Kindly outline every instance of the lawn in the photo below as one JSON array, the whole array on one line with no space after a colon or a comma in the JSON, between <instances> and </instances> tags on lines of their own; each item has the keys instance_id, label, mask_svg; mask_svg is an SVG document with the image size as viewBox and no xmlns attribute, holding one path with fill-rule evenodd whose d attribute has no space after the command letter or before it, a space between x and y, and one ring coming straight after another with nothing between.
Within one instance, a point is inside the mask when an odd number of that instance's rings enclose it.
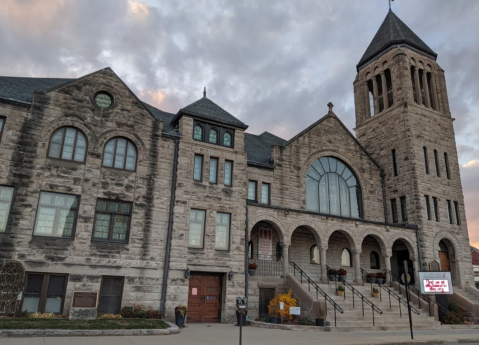
<instances>
[{"instance_id":1,"label":"lawn","mask_svg":"<svg viewBox=\"0 0 479 345\"><path fill-rule=\"evenodd\" d=\"M8 319L0 319L0 330L15 329L52 329L75 330L102 330L125 329L164 329L169 327L169 325L161 320L155 319L107 319L85 320L52 319L20 318L10 318Z\"/></svg>"}]
</instances>

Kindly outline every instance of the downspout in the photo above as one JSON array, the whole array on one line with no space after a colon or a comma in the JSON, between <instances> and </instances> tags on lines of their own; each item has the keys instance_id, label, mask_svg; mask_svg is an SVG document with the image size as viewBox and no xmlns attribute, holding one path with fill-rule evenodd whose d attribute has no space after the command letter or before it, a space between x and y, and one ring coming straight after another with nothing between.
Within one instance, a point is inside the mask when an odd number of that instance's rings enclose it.
<instances>
[{"instance_id":1,"label":"downspout","mask_svg":"<svg viewBox=\"0 0 479 345\"><path fill-rule=\"evenodd\" d=\"M382 190L383 201L384 217L385 221L384 221L387 225L388 221L388 215L386 201L385 182L385 174L383 170L382 169L380 174L381 178L381 182Z\"/></svg>"},{"instance_id":2,"label":"downspout","mask_svg":"<svg viewBox=\"0 0 479 345\"><path fill-rule=\"evenodd\" d=\"M243 296L248 297L249 276L248 272L249 262L249 232L248 211L248 205L246 202L246 207L245 234L245 273L244 271L245 277L245 292Z\"/></svg>"},{"instance_id":3,"label":"downspout","mask_svg":"<svg viewBox=\"0 0 479 345\"><path fill-rule=\"evenodd\" d=\"M181 133L175 140L175 144L173 166L171 187L170 196L170 206L168 223L167 238L165 255L164 266L162 281L162 287L160 303L160 311L162 316L165 317L165 309L167 288L169 272L169 267L171 250L172 232L175 198L176 191L177 169L178 158L179 144L179 140L181 137Z\"/></svg>"}]
</instances>

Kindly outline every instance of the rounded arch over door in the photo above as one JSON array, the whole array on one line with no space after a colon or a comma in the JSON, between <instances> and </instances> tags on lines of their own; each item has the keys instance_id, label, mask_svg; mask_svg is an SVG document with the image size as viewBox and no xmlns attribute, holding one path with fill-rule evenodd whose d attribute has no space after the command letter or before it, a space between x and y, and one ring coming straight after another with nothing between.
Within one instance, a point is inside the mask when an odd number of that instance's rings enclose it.
<instances>
[{"instance_id":1,"label":"rounded arch over door","mask_svg":"<svg viewBox=\"0 0 479 345\"><path fill-rule=\"evenodd\" d=\"M343 162L335 157L326 156L315 160L309 168L306 179L306 198L307 210L310 211L341 216L355 218L362 218L362 201L361 190L358 179L354 172Z\"/></svg>"}]
</instances>

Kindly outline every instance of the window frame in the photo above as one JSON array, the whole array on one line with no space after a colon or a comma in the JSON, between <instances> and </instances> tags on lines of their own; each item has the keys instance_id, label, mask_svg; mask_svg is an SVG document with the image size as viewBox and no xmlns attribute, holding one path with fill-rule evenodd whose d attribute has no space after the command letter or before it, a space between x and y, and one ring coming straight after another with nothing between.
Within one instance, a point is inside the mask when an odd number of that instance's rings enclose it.
<instances>
[{"instance_id":1,"label":"window frame","mask_svg":"<svg viewBox=\"0 0 479 345\"><path fill-rule=\"evenodd\" d=\"M397 157L395 148L391 151L392 152L393 168L393 174L394 176L398 176L397 158Z\"/></svg>"},{"instance_id":2,"label":"window frame","mask_svg":"<svg viewBox=\"0 0 479 345\"><path fill-rule=\"evenodd\" d=\"M81 195L63 193L48 191L40 191L37 206L34 225L32 235L32 237L48 238L55 239L62 239L71 240L75 238L79 212L81 200ZM66 196L72 196L77 198L77 207L73 210L76 211L74 217L72 230L70 236L55 236L38 234L36 233L37 225L39 215L40 207L43 206L47 208L55 208L55 213L53 223L53 231L58 224L58 218L57 213L60 207L56 207L51 205L40 205L42 192L43 193L56 194Z\"/></svg>"},{"instance_id":3,"label":"window frame","mask_svg":"<svg viewBox=\"0 0 479 345\"><path fill-rule=\"evenodd\" d=\"M224 185L227 186L231 187L233 184L233 161L229 160L225 160L224 171ZM227 164L231 164L230 173L230 182L228 185L226 182L226 166Z\"/></svg>"},{"instance_id":4,"label":"window frame","mask_svg":"<svg viewBox=\"0 0 479 345\"><path fill-rule=\"evenodd\" d=\"M122 280L121 293L119 297L120 297L119 309L121 310L121 305L123 297L124 290L125 284L125 278L124 276L120 276L102 275L101 280L100 288L98 294L98 304L97 308L98 312L98 316L99 315L107 314L100 311L101 299L102 295L102 291L104 284L104 280L107 279L120 279ZM112 296L110 295L104 295L107 296Z\"/></svg>"},{"instance_id":5,"label":"window frame","mask_svg":"<svg viewBox=\"0 0 479 345\"><path fill-rule=\"evenodd\" d=\"M397 207L397 202L396 198L392 198L394 199L390 199L391 205L391 210L392 222L394 223L398 223L399 221L399 217Z\"/></svg>"},{"instance_id":6,"label":"window frame","mask_svg":"<svg viewBox=\"0 0 479 345\"><path fill-rule=\"evenodd\" d=\"M204 136L205 130L203 125L199 123L194 123L192 136L193 140L198 141L204 142ZM196 127L199 127L201 130L201 138L199 139L195 138L195 131Z\"/></svg>"},{"instance_id":7,"label":"window frame","mask_svg":"<svg viewBox=\"0 0 479 345\"><path fill-rule=\"evenodd\" d=\"M263 182L261 188L261 203L264 205L270 205L271 195L271 185L272 184ZM263 187L264 187L266 186L268 190L267 191L267 198L266 202L264 202L263 193Z\"/></svg>"},{"instance_id":8,"label":"window frame","mask_svg":"<svg viewBox=\"0 0 479 345\"><path fill-rule=\"evenodd\" d=\"M351 252L348 248L343 248L343 250L341 252L341 267L353 267L352 263L352 259ZM346 250L349 256L349 265L343 265L343 254Z\"/></svg>"},{"instance_id":9,"label":"window frame","mask_svg":"<svg viewBox=\"0 0 479 345\"><path fill-rule=\"evenodd\" d=\"M4 116L0 116L0 120L4 120L3 121L0 128L0 144L2 141L3 133L5 128L6 122L6 117Z\"/></svg>"},{"instance_id":10,"label":"window frame","mask_svg":"<svg viewBox=\"0 0 479 345\"><path fill-rule=\"evenodd\" d=\"M454 224L454 221L452 215L452 209L451 200L446 200L447 212L448 216L449 224Z\"/></svg>"},{"instance_id":11,"label":"window frame","mask_svg":"<svg viewBox=\"0 0 479 345\"><path fill-rule=\"evenodd\" d=\"M401 196L400 199L401 213L403 223L408 221L407 202L406 196Z\"/></svg>"},{"instance_id":12,"label":"window frame","mask_svg":"<svg viewBox=\"0 0 479 345\"><path fill-rule=\"evenodd\" d=\"M62 315L63 313L66 295L67 287L69 279L69 274L57 273L50 273L38 272L27 271L25 274L25 278L24 287L22 291L21 310L23 311L24 300L26 295L27 297L32 293L26 293L27 283L28 279L28 275L43 275L42 287L40 293L39 302L38 306L37 311L43 313L45 310L49 284L51 276L60 276L66 278L62 294L62 302L60 307L60 311L57 313L53 313L56 315ZM29 315L34 312L28 312ZM45 278L48 277L48 279Z\"/></svg>"},{"instance_id":13,"label":"window frame","mask_svg":"<svg viewBox=\"0 0 479 345\"><path fill-rule=\"evenodd\" d=\"M429 166L428 155L427 148L428 147L424 146L423 147L424 162L425 170L426 174L430 174Z\"/></svg>"},{"instance_id":14,"label":"window frame","mask_svg":"<svg viewBox=\"0 0 479 345\"><path fill-rule=\"evenodd\" d=\"M114 105L115 104L115 100L112 94L109 92L102 90L100 90L95 93L93 97L93 103L98 109L103 110L111 109ZM103 107L97 104L97 97L101 95L105 95L111 99L111 102L109 106L107 107Z\"/></svg>"},{"instance_id":15,"label":"window frame","mask_svg":"<svg viewBox=\"0 0 479 345\"><path fill-rule=\"evenodd\" d=\"M439 218L438 201L437 197L432 197L433 205L434 217L436 222L439 222L440 218Z\"/></svg>"},{"instance_id":16,"label":"window frame","mask_svg":"<svg viewBox=\"0 0 479 345\"><path fill-rule=\"evenodd\" d=\"M131 224L133 212L133 202L113 199L101 198L97 198L95 206L95 212L92 230L91 241L94 242L124 243L125 244L129 243L129 238L131 230ZM114 215L128 215L129 217L127 224L127 229L124 240L120 240L112 239L114 223ZM95 232L97 216L99 214L108 214L110 217L108 233L108 239L98 238L95 237ZM112 212L108 211L109 209L110 202L115 202L119 204L118 207L119 210L122 204L130 204L130 212L129 214L118 212ZM106 211L97 211L98 201L106 201Z\"/></svg>"},{"instance_id":17,"label":"window frame","mask_svg":"<svg viewBox=\"0 0 479 345\"><path fill-rule=\"evenodd\" d=\"M445 166L447 179L449 180L451 179L450 170L449 162L448 158L448 155L445 151L444 154Z\"/></svg>"},{"instance_id":18,"label":"window frame","mask_svg":"<svg viewBox=\"0 0 479 345\"><path fill-rule=\"evenodd\" d=\"M231 243L231 231L232 215L231 213L223 212L216 212L215 234L215 251L226 252L230 251ZM217 233L218 227L218 215L228 215L229 217L228 227L227 232L228 230L227 239L227 249L217 248L217 244L216 239L218 235Z\"/></svg>"},{"instance_id":19,"label":"window frame","mask_svg":"<svg viewBox=\"0 0 479 345\"><path fill-rule=\"evenodd\" d=\"M310 247L310 264L315 265L321 265L321 253L317 244L315 244ZM315 262L314 259L314 250L317 249L318 251L318 262Z\"/></svg>"},{"instance_id":20,"label":"window frame","mask_svg":"<svg viewBox=\"0 0 479 345\"><path fill-rule=\"evenodd\" d=\"M85 163L88 153L89 142L87 137L83 131L75 127L71 126L65 126L57 128L53 131L50 137L48 146L47 151L47 157L50 159L65 161L76 163ZM62 158L62 157L66 135L66 130L70 128L75 130L75 136L72 155L72 159L66 159ZM64 132L62 137L62 141L59 154L59 157L50 156L50 151L52 143L52 139L55 134L64 128ZM75 155L77 148L78 133L82 134L85 140L86 145L85 148L85 153L82 161L74 160Z\"/></svg>"},{"instance_id":21,"label":"window frame","mask_svg":"<svg viewBox=\"0 0 479 345\"><path fill-rule=\"evenodd\" d=\"M202 209L198 209L192 208L190 210L189 218L188 237L188 249L200 250L204 249L205 243L206 222L206 210ZM202 227L201 246L191 246L190 242L191 222L191 212L193 211L198 211L203 212L204 216Z\"/></svg>"},{"instance_id":22,"label":"window frame","mask_svg":"<svg viewBox=\"0 0 479 345\"><path fill-rule=\"evenodd\" d=\"M234 148L235 140L235 132L234 128L218 126L218 125L211 123L199 121L194 118L193 125L192 138L197 141L200 141L208 144L221 146L227 148ZM194 138L194 129L198 124L203 130L203 136L201 140ZM211 129L215 130L217 134L217 139L216 143L209 142L209 133ZM231 146L224 145L224 135L227 133L231 135Z\"/></svg>"},{"instance_id":23,"label":"window frame","mask_svg":"<svg viewBox=\"0 0 479 345\"><path fill-rule=\"evenodd\" d=\"M8 232L10 222L12 206L14 202L15 196L15 187L6 185L0 185L0 189L5 188L12 189L12 193L11 198L9 202L9 206L6 213L6 218L5 229L3 232L0 228L0 235L5 234L9 233ZM0 203L5 203L7 202L6 199L0 199Z\"/></svg>"},{"instance_id":24,"label":"window frame","mask_svg":"<svg viewBox=\"0 0 479 345\"><path fill-rule=\"evenodd\" d=\"M138 164L138 160L139 156L137 147L133 141L126 137L118 136L109 139L105 144L103 148L102 165L102 167L118 170L121 170L129 172L136 172L136 171ZM125 157L123 163L123 168L118 168L114 166L115 164L117 152L117 145L118 139L124 139L126 140L126 144ZM131 143L133 147L135 150L135 165L134 169L126 169L126 160L128 156L128 143ZM112 140L115 140L114 149L112 160L112 166L108 166L104 164L106 147Z\"/></svg>"},{"instance_id":25,"label":"window frame","mask_svg":"<svg viewBox=\"0 0 479 345\"><path fill-rule=\"evenodd\" d=\"M203 180L203 171L204 159L204 155L200 154L194 154L193 171L193 180L195 181L202 182ZM200 158L200 174L199 178L196 178L195 169L196 171L196 159L197 157Z\"/></svg>"},{"instance_id":26,"label":"window frame","mask_svg":"<svg viewBox=\"0 0 479 345\"><path fill-rule=\"evenodd\" d=\"M209 175L208 179L211 184L218 184L218 174L219 158L217 157L210 157L209 171ZM211 176L211 172L212 166L211 165L213 161L216 161L216 165L214 171L214 181L211 180L212 174Z\"/></svg>"},{"instance_id":27,"label":"window frame","mask_svg":"<svg viewBox=\"0 0 479 345\"><path fill-rule=\"evenodd\" d=\"M254 259L254 244L252 240L249 240L248 245L248 259Z\"/></svg>"},{"instance_id":28,"label":"window frame","mask_svg":"<svg viewBox=\"0 0 479 345\"><path fill-rule=\"evenodd\" d=\"M209 129L208 134L208 138L207 143L212 144L218 145L219 137L220 137L218 129L215 127L213 127ZM216 134L216 138L215 142L212 142L210 139L211 133L214 131Z\"/></svg>"},{"instance_id":29,"label":"window frame","mask_svg":"<svg viewBox=\"0 0 479 345\"><path fill-rule=\"evenodd\" d=\"M253 180L248 180L248 191L247 200L256 201L257 201L257 181ZM250 199L250 184L253 183L254 185L254 199Z\"/></svg>"},{"instance_id":30,"label":"window frame","mask_svg":"<svg viewBox=\"0 0 479 345\"><path fill-rule=\"evenodd\" d=\"M430 205L429 195L424 195L425 202L426 218L427 220L431 220Z\"/></svg>"},{"instance_id":31,"label":"window frame","mask_svg":"<svg viewBox=\"0 0 479 345\"><path fill-rule=\"evenodd\" d=\"M453 201L453 203L456 219L455 217L456 223L456 225L461 225L460 217L460 213L458 201Z\"/></svg>"},{"instance_id":32,"label":"window frame","mask_svg":"<svg viewBox=\"0 0 479 345\"><path fill-rule=\"evenodd\" d=\"M371 251L370 254L370 269L380 269L380 259L378 253L375 251ZM377 265L373 267L371 260L372 255L373 257L374 255L376 262Z\"/></svg>"},{"instance_id":33,"label":"window frame","mask_svg":"<svg viewBox=\"0 0 479 345\"><path fill-rule=\"evenodd\" d=\"M434 149L434 155L435 163L436 173L437 177L441 177L439 162L438 157L438 153L436 149Z\"/></svg>"}]
</instances>

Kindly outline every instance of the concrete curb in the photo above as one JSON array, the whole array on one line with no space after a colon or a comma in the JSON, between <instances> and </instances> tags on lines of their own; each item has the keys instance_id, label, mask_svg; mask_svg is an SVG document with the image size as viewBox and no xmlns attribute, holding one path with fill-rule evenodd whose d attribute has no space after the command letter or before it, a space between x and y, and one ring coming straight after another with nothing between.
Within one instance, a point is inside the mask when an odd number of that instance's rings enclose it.
<instances>
[{"instance_id":1,"label":"concrete curb","mask_svg":"<svg viewBox=\"0 0 479 345\"><path fill-rule=\"evenodd\" d=\"M325 327L313 326L294 325L286 324L275 324L256 321L248 321L248 325L255 327L261 328L272 329L280 329L284 330L301 331L306 331L321 332L325 331Z\"/></svg>"},{"instance_id":2,"label":"concrete curb","mask_svg":"<svg viewBox=\"0 0 479 345\"><path fill-rule=\"evenodd\" d=\"M43 330L39 329L13 330L0 330L0 338L15 337L77 337L84 336L82 337L91 336L135 336L162 335L179 334L179 327L168 321L162 320L170 326L168 329L128 329L106 330L69 330L47 329Z\"/></svg>"}]
</instances>

